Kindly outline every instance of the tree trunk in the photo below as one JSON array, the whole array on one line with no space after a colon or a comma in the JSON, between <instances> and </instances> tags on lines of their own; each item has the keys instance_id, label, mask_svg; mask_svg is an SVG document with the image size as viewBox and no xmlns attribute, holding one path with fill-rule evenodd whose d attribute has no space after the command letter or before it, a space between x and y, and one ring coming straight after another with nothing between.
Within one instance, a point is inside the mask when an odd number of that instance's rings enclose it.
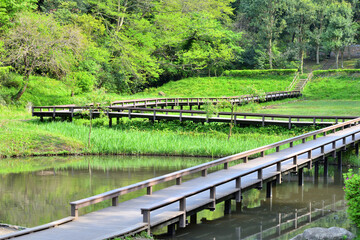
<instances>
[{"instance_id":1,"label":"tree trunk","mask_svg":"<svg viewBox=\"0 0 360 240\"><path fill-rule=\"evenodd\" d=\"M347 59L350 60L351 58L351 49L349 44L348 49L348 54Z\"/></svg>"},{"instance_id":2,"label":"tree trunk","mask_svg":"<svg viewBox=\"0 0 360 240\"><path fill-rule=\"evenodd\" d=\"M90 125L89 129L88 142L88 147L90 151L91 148L91 140L90 142L91 138L92 126L92 109L88 110L90 111Z\"/></svg>"},{"instance_id":3,"label":"tree trunk","mask_svg":"<svg viewBox=\"0 0 360 240\"><path fill-rule=\"evenodd\" d=\"M27 88L29 81L29 75L26 75L25 78L25 83L21 89L19 91L12 99L16 101L18 101L25 92Z\"/></svg>"},{"instance_id":4,"label":"tree trunk","mask_svg":"<svg viewBox=\"0 0 360 240\"><path fill-rule=\"evenodd\" d=\"M336 69L338 69L339 65L339 55L340 51L338 48L336 51Z\"/></svg>"},{"instance_id":5,"label":"tree trunk","mask_svg":"<svg viewBox=\"0 0 360 240\"><path fill-rule=\"evenodd\" d=\"M272 51L272 40L270 37L269 42L269 68L272 69L273 69L273 58L272 54L273 56Z\"/></svg>"},{"instance_id":6,"label":"tree trunk","mask_svg":"<svg viewBox=\"0 0 360 240\"><path fill-rule=\"evenodd\" d=\"M301 74L303 74L303 70L304 60L304 52L301 48L300 53L300 57L299 55L300 61L300 70Z\"/></svg>"},{"instance_id":7,"label":"tree trunk","mask_svg":"<svg viewBox=\"0 0 360 240\"><path fill-rule=\"evenodd\" d=\"M341 68L344 68L344 50L345 50L344 48L341 52Z\"/></svg>"},{"instance_id":8,"label":"tree trunk","mask_svg":"<svg viewBox=\"0 0 360 240\"><path fill-rule=\"evenodd\" d=\"M320 64L319 57L320 47L321 46L317 44L316 49L316 64Z\"/></svg>"}]
</instances>

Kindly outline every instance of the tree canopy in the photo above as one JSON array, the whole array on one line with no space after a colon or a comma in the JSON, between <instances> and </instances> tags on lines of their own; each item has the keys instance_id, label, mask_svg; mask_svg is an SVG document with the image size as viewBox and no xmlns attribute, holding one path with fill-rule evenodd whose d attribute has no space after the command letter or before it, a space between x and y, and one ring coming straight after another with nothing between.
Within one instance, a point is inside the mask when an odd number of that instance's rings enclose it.
<instances>
[{"instance_id":1,"label":"tree canopy","mask_svg":"<svg viewBox=\"0 0 360 240\"><path fill-rule=\"evenodd\" d=\"M358 39L359 0L301 0L168 0L3 0L0 4L0 42L3 47L0 62L24 76L23 85L14 99L19 99L27 84L30 75L46 75L66 82L73 90L73 94L90 91L94 88L104 88L108 91L119 93L134 93L148 87L189 76L218 76L225 70L240 69L298 68L302 72L304 58L314 58L318 62L332 50L339 60L339 53Z\"/></svg>"}]
</instances>

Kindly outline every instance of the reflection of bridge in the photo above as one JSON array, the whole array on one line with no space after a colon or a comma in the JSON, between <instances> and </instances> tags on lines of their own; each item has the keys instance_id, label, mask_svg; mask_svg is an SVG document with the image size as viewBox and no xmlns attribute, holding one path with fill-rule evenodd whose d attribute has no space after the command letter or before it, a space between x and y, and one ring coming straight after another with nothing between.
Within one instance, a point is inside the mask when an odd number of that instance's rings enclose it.
<instances>
[{"instance_id":1,"label":"reflection of bridge","mask_svg":"<svg viewBox=\"0 0 360 240\"><path fill-rule=\"evenodd\" d=\"M272 239L281 235L292 231L296 229L304 226L308 224L332 213L336 211L339 207L343 208L345 205L345 201L343 200L335 202L336 197L337 196L333 195L333 201L331 204L325 205L325 201L317 202L318 204L314 206L310 200L308 207L300 209L296 209L292 212L282 213L278 213L275 219L266 224L260 223L259 227L258 232L252 235L248 236L244 236L241 231L241 227L236 229L237 240L238 239L248 240L253 239Z\"/></svg>"},{"instance_id":2,"label":"reflection of bridge","mask_svg":"<svg viewBox=\"0 0 360 240\"><path fill-rule=\"evenodd\" d=\"M71 217L66 218L55 222L0 237L1 240L16 237L23 239L104 239L134 233L145 230L150 231L153 227L168 226L169 232L174 232L176 226L183 229L187 224L187 217L190 217L190 222L196 221L197 212L206 209L215 209L216 203L225 202L225 213L231 213L231 200L242 202L242 192L255 187L262 187L266 182L267 197L271 198L273 184L282 182L282 175L293 171L297 172L299 185L303 185L303 169L315 167L315 177L319 172L319 160L324 160L326 167L329 155L337 159L341 167L342 151L354 147L358 155L360 136L360 118L349 121L262 147L199 165L110 191L71 203ZM112 206L104 209L81 216L78 209L110 199ZM146 195L127 201L119 203L119 196L142 189L146 189ZM162 182L171 182L172 186L153 192L153 187ZM182 181L186 176L198 173L202 176L188 181ZM219 170L215 167L223 164L224 170ZM253 160L248 160L253 157L258 157ZM229 166L231 162L235 166Z\"/></svg>"}]
</instances>

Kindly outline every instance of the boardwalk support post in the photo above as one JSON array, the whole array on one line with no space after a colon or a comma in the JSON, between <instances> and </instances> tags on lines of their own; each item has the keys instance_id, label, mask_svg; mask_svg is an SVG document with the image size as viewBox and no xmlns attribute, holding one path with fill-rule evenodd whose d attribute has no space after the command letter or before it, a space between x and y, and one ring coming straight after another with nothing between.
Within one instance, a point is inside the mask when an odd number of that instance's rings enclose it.
<instances>
[{"instance_id":1,"label":"boardwalk support post","mask_svg":"<svg viewBox=\"0 0 360 240\"><path fill-rule=\"evenodd\" d=\"M314 179L315 185L318 185L319 175L319 161L316 161L315 164L314 175Z\"/></svg>"},{"instance_id":2,"label":"boardwalk support post","mask_svg":"<svg viewBox=\"0 0 360 240\"><path fill-rule=\"evenodd\" d=\"M303 168L299 168L298 171L298 184L299 186L303 186L304 183L303 178Z\"/></svg>"},{"instance_id":3,"label":"boardwalk support post","mask_svg":"<svg viewBox=\"0 0 360 240\"><path fill-rule=\"evenodd\" d=\"M181 228L185 228L186 226L186 198L182 198L181 200L180 198L179 205L179 211L183 212L184 213L180 216L179 217L179 227Z\"/></svg>"},{"instance_id":4,"label":"boardwalk support post","mask_svg":"<svg viewBox=\"0 0 360 240\"><path fill-rule=\"evenodd\" d=\"M170 236L175 236L175 232L176 234L175 229L175 223L168 225L167 228L167 235Z\"/></svg>"},{"instance_id":5,"label":"boardwalk support post","mask_svg":"<svg viewBox=\"0 0 360 240\"><path fill-rule=\"evenodd\" d=\"M225 207L224 208L224 215L232 214L231 213L231 199L227 199L229 200L225 200L224 203Z\"/></svg>"},{"instance_id":6,"label":"boardwalk support post","mask_svg":"<svg viewBox=\"0 0 360 240\"><path fill-rule=\"evenodd\" d=\"M341 169L342 167L342 151L339 151L337 154L338 165L338 169Z\"/></svg>"},{"instance_id":7,"label":"boardwalk support post","mask_svg":"<svg viewBox=\"0 0 360 240\"><path fill-rule=\"evenodd\" d=\"M117 206L118 204L118 196L114 197L112 199L112 206Z\"/></svg>"},{"instance_id":8,"label":"boardwalk support post","mask_svg":"<svg viewBox=\"0 0 360 240\"><path fill-rule=\"evenodd\" d=\"M272 182L270 181L268 181L266 185L266 198L272 198Z\"/></svg>"},{"instance_id":9,"label":"boardwalk support post","mask_svg":"<svg viewBox=\"0 0 360 240\"><path fill-rule=\"evenodd\" d=\"M74 218L78 218L78 209L76 205L75 204L71 204L71 216L76 217Z\"/></svg>"},{"instance_id":10,"label":"boardwalk support post","mask_svg":"<svg viewBox=\"0 0 360 240\"><path fill-rule=\"evenodd\" d=\"M209 205L210 210L213 211L215 210L216 206L216 187L211 187L210 190L210 198L212 201Z\"/></svg>"},{"instance_id":11,"label":"boardwalk support post","mask_svg":"<svg viewBox=\"0 0 360 240\"><path fill-rule=\"evenodd\" d=\"M324 162L324 177L323 175L324 179L324 183L327 184L328 176L328 157L325 157Z\"/></svg>"},{"instance_id":12,"label":"boardwalk support post","mask_svg":"<svg viewBox=\"0 0 360 240\"><path fill-rule=\"evenodd\" d=\"M197 224L197 213L196 213L192 215L190 217L190 224Z\"/></svg>"}]
</instances>

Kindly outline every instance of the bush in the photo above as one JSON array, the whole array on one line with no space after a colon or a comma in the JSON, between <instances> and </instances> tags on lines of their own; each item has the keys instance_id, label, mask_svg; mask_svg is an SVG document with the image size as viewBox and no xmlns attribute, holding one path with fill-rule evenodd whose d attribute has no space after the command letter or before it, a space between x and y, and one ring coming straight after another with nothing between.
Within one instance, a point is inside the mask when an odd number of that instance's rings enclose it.
<instances>
[{"instance_id":1,"label":"bush","mask_svg":"<svg viewBox=\"0 0 360 240\"><path fill-rule=\"evenodd\" d=\"M345 193L345 198L347 201L349 218L351 219L353 223L357 225L357 227L360 227L360 176L359 174L355 174L351 168L349 172L344 174L345 181L345 185L344 189Z\"/></svg>"},{"instance_id":2,"label":"bush","mask_svg":"<svg viewBox=\"0 0 360 240\"><path fill-rule=\"evenodd\" d=\"M229 70L224 72L223 74L224 76L241 77L245 76L250 77L264 75L287 75L296 73L299 70L295 69L269 69L267 70Z\"/></svg>"},{"instance_id":3,"label":"bush","mask_svg":"<svg viewBox=\"0 0 360 240\"><path fill-rule=\"evenodd\" d=\"M360 60L357 60L354 66L355 69L360 69Z\"/></svg>"},{"instance_id":4,"label":"bush","mask_svg":"<svg viewBox=\"0 0 360 240\"><path fill-rule=\"evenodd\" d=\"M83 93L92 91L95 83L95 77L91 74L87 72L83 71L79 71L81 72L74 72L70 74L70 78L71 78L75 81L75 85L77 89L76 88L75 93L80 94L78 93Z\"/></svg>"},{"instance_id":5,"label":"bush","mask_svg":"<svg viewBox=\"0 0 360 240\"><path fill-rule=\"evenodd\" d=\"M313 73L314 77L321 76L329 75L340 74L346 74L344 75L351 74L355 74L360 73L360 69L332 69L328 70L317 70L313 71Z\"/></svg>"}]
</instances>

